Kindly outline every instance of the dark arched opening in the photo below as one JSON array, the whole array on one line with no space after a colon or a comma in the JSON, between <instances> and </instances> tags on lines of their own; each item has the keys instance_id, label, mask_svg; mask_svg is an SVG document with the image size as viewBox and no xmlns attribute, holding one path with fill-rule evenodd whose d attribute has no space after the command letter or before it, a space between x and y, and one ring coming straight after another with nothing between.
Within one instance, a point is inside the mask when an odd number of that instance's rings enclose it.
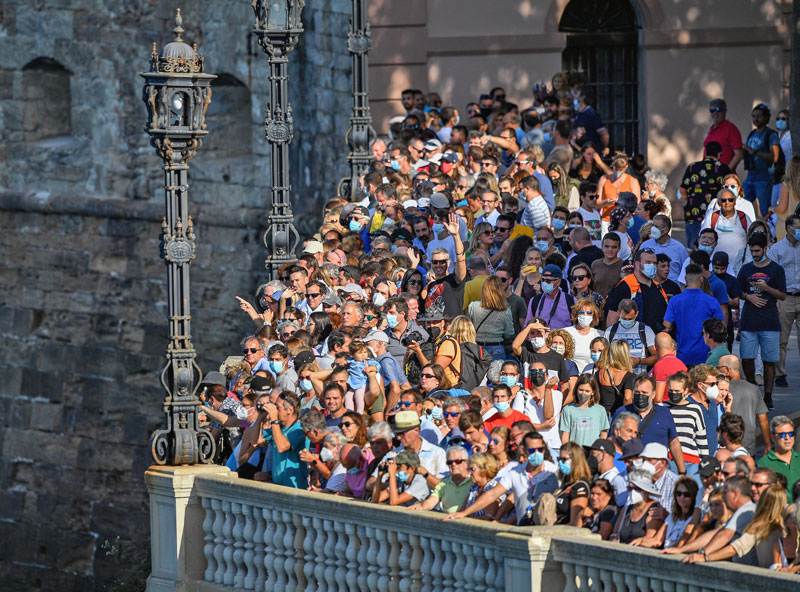
<instances>
[{"instance_id":1,"label":"dark arched opening","mask_svg":"<svg viewBox=\"0 0 800 592\"><path fill-rule=\"evenodd\" d=\"M251 154L252 135L251 94L247 86L230 74L221 74L212 83L212 101L208 108L207 115L207 128L209 132L204 144L210 158L229 158Z\"/></svg>"},{"instance_id":2,"label":"dark arched opening","mask_svg":"<svg viewBox=\"0 0 800 592\"><path fill-rule=\"evenodd\" d=\"M22 70L22 137L24 142L31 142L71 135L71 100L70 79L71 73L58 62L50 58L40 57L28 63Z\"/></svg>"},{"instance_id":3,"label":"dark arched opening","mask_svg":"<svg viewBox=\"0 0 800 592\"><path fill-rule=\"evenodd\" d=\"M564 10L559 25L559 30L567 34L567 44L562 56L563 70L581 72L585 80L585 85L593 90L596 98L596 108L603 118L614 148L632 154L640 151L639 118L638 23L636 13L628 0L571 0Z\"/></svg>"}]
</instances>

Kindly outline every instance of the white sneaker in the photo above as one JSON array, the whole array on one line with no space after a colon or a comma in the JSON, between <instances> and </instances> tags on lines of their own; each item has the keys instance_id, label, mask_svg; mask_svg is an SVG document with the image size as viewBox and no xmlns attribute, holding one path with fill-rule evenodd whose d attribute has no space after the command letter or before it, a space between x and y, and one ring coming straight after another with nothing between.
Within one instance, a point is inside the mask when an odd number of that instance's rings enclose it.
<instances>
[{"instance_id":1,"label":"white sneaker","mask_svg":"<svg viewBox=\"0 0 800 592\"><path fill-rule=\"evenodd\" d=\"M757 374L755 378L757 386L763 386L764 384L764 382L762 374Z\"/></svg>"}]
</instances>

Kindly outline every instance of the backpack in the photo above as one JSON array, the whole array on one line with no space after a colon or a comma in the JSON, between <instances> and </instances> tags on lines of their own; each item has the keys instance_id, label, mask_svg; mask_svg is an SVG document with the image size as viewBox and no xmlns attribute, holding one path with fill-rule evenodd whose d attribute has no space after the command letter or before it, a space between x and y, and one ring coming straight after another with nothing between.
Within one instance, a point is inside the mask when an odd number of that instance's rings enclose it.
<instances>
[{"instance_id":1,"label":"backpack","mask_svg":"<svg viewBox=\"0 0 800 592\"><path fill-rule=\"evenodd\" d=\"M480 346L474 343L468 342L457 344L461 351L461 372L457 371L451 363L450 368L459 378L459 383L454 387L471 391L479 386L483 381L493 360L491 356Z\"/></svg>"},{"instance_id":2,"label":"backpack","mask_svg":"<svg viewBox=\"0 0 800 592\"><path fill-rule=\"evenodd\" d=\"M747 224L746 217L745 213L739 210L736 210L741 225L746 234L747 230ZM721 211L717 210L712 213L710 221L710 228L714 229L717 223L720 216L720 212Z\"/></svg>"}]
</instances>

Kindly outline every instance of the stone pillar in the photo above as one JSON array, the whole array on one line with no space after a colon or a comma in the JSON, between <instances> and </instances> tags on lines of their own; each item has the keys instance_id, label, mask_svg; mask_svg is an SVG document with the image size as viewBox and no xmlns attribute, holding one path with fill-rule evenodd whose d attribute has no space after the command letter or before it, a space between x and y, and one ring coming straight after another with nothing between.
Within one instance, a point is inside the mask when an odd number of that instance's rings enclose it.
<instances>
[{"instance_id":1,"label":"stone pillar","mask_svg":"<svg viewBox=\"0 0 800 592\"><path fill-rule=\"evenodd\" d=\"M151 573L147 581L147 592L184 592L197 589L197 582L202 581L205 568L203 523L204 513L199 497L194 492L195 477L228 475L236 477L227 467L217 465L163 466L153 465L146 471L145 478L150 500L151 558Z\"/></svg>"}]
</instances>

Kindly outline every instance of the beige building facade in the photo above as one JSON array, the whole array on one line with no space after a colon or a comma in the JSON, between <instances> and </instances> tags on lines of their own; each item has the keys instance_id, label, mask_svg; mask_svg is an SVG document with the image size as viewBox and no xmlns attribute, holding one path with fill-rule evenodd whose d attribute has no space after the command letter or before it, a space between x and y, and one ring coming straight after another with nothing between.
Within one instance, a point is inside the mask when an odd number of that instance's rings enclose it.
<instances>
[{"instance_id":1,"label":"beige building facade","mask_svg":"<svg viewBox=\"0 0 800 592\"><path fill-rule=\"evenodd\" d=\"M531 88L536 81L548 81L569 62L565 50L577 42L588 54L605 52L621 38L631 47L636 61L615 75L628 78L636 105L628 105L635 138L627 144L647 156L650 167L663 169L670 177L670 191L673 195L685 166L701 156L702 142L709 126L708 100L723 96L728 104L728 116L745 136L751 128L750 112L754 105L764 102L775 112L788 106L790 1L775 0L500 0L491 4L480 0L369 0L369 13L373 34L369 73L371 108L376 130L384 134L391 116L404 113L399 98L405 87L439 92L445 105L456 106L464 119L465 105L496 86L504 86L508 98L522 109L532 105ZM627 10L633 22L629 33L615 36L616 19ZM605 28L582 34L563 31L577 20Z\"/></svg>"}]
</instances>

